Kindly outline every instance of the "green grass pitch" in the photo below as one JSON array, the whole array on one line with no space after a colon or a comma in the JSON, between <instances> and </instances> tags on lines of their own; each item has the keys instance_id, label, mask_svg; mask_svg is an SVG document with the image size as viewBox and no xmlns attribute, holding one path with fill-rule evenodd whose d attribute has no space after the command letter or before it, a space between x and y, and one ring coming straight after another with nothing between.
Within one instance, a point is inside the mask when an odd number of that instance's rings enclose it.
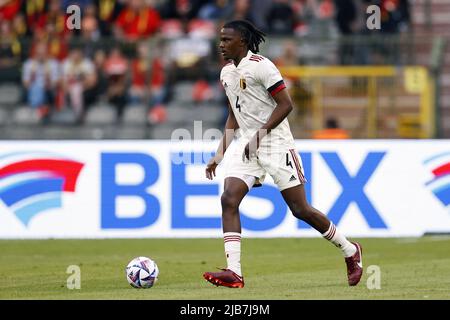
<instances>
[{"instance_id":1,"label":"green grass pitch","mask_svg":"<svg viewBox=\"0 0 450 320\"><path fill-rule=\"evenodd\" d=\"M194 300L221 299L247 299L280 300L323 299L450 299L450 237L423 237L419 238L377 239L357 239L363 246L364 275L358 287L347 286L345 263L340 251L323 239L313 238L243 239L242 246L243 253L242 262L246 286L242 289L218 288L206 282L202 277L203 271L214 271L216 267L224 266L223 239L126 239L84 240L0 240L0 299L146 299L159 300L190 299ZM160 269L159 280L152 289L134 289L127 283L124 270L128 262L136 256L149 256L156 261ZM69 290L66 285L69 275L66 271L69 265L79 265L81 272L81 289ZM367 272L371 264L380 267L380 289L369 289L367 283L373 283L373 275Z\"/></svg>"}]
</instances>

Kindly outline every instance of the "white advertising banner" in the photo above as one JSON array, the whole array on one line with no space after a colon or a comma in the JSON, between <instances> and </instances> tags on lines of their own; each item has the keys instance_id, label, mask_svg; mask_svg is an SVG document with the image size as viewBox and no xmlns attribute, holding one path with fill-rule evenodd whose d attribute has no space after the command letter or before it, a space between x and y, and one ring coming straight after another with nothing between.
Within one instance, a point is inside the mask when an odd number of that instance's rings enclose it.
<instances>
[{"instance_id":1,"label":"white advertising banner","mask_svg":"<svg viewBox=\"0 0 450 320\"><path fill-rule=\"evenodd\" d=\"M223 189L223 167L219 165L217 177L212 181L205 179L205 164L217 147L217 142L205 142L198 140L181 142L161 141L0 141L0 238L59 238L222 237L220 196ZM296 143L308 182L305 186L308 199L312 205L326 214L345 235L353 237L393 237L420 236L426 233L450 233L450 140L352 140L330 141L303 140ZM268 176L263 187L252 189L240 206L243 237L306 237L321 236L318 232L293 217L272 180Z\"/></svg>"}]
</instances>

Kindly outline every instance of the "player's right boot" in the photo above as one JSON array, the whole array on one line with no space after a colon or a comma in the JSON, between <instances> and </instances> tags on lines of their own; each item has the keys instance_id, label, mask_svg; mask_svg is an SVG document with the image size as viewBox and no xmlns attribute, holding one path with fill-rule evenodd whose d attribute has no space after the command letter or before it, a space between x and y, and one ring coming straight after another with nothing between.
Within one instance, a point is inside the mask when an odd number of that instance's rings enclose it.
<instances>
[{"instance_id":1,"label":"player's right boot","mask_svg":"<svg viewBox=\"0 0 450 320\"><path fill-rule=\"evenodd\" d=\"M202 275L207 281L217 286L223 286L233 288L243 288L244 286L244 281L243 277L241 277L234 272L228 269L222 269L221 268L222 272L206 272Z\"/></svg>"},{"instance_id":2,"label":"player's right boot","mask_svg":"<svg viewBox=\"0 0 450 320\"><path fill-rule=\"evenodd\" d=\"M356 252L353 256L345 258L345 261L347 265L347 268L348 282L350 286L354 286L358 284L361 278L363 273L362 256L362 248L360 244L355 242L351 242L356 248Z\"/></svg>"}]
</instances>

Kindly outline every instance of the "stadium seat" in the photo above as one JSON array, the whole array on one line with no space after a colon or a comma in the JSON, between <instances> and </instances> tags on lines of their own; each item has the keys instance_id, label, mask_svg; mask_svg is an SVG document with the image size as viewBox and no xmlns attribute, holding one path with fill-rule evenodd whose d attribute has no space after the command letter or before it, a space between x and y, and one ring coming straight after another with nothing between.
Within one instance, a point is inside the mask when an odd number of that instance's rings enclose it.
<instances>
[{"instance_id":1,"label":"stadium seat","mask_svg":"<svg viewBox=\"0 0 450 320\"><path fill-rule=\"evenodd\" d=\"M209 129L217 129L215 136L222 136L222 128L215 122L204 121L203 122L195 124L193 120L192 122L181 124L176 125L176 124L160 126L157 126L150 129L149 134L150 138L155 139L168 139L181 140L180 137L188 139L203 139L205 136L205 132ZM208 132L209 135L213 132ZM211 136L207 137L211 139Z\"/></svg>"},{"instance_id":2,"label":"stadium seat","mask_svg":"<svg viewBox=\"0 0 450 320\"><path fill-rule=\"evenodd\" d=\"M19 86L15 84L1 84L0 87L0 105L14 106L18 104L20 100L21 90Z\"/></svg>"},{"instance_id":3,"label":"stadium seat","mask_svg":"<svg viewBox=\"0 0 450 320\"><path fill-rule=\"evenodd\" d=\"M4 127L1 133L1 138L7 140L25 140L42 139L42 128L38 126L33 126L32 128L24 126L6 126L8 127Z\"/></svg>"},{"instance_id":4,"label":"stadium seat","mask_svg":"<svg viewBox=\"0 0 450 320\"><path fill-rule=\"evenodd\" d=\"M43 139L53 140L70 139L77 139L76 132L76 128L69 126L51 124L42 128L41 131L42 132L41 137Z\"/></svg>"},{"instance_id":5,"label":"stadium seat","mask_svg":"<svg viewBox=\"0 0 450 320\"><path fill-rule=\"evenodd\" d=\"M147 112L148 108L146 106L142 105L130 105L125 108L123 116L123 123L129 125L145 125L147 122Z\"/></svg>"},{"instance_id":6,"label":"stadium seat","mask_svg":"<svg viewBox=\"0 0 450 320\"><path fill-rule=\"evenodd\" d=\"M199 19L192 19L194 20L190 21L188 27L189 33L192 37L197 38L203 38L211 40L212 39L216 36L216 27L214 23L212 21Z\"/></svg>"},{"instance_id":7,"label":"stadium seat","mask_svg":"<svg viewBox=\"0 0 450 320\"><path fill-rule=\"evenodd\" d=\"M65 125L70 124L75 124L77 120L77 119L76 115L72 109L68 108L65 108L60 111L52 113L50 117L50 122L56 124L61 124Z\"/></svg>"},{"instance_id":8,"label":"stadium seat","mask_svg":"<svg viewBox=\"0 0 450 320\"><path fill-rule=\"evenodd\" d=\"M162 21L161 26L160 28L162 37L166 39L175 39L180 37L183 35L183 31L181 23L181 21L177 19L167 19Z\"/></svg>"},{"instance_id":9,"label":"stadium seat","mask_svg":"<svg viewBox=\"0 0 450 320\"><path fill-rule=\"evenodd\" d=\"M166 125L166 124L162 126L156 126L150 129L150 138L153 139L170 139L172 135L172 132L179 127L171 125Z\"/></svg>"},{"instance_id":10,"label":"stadium seat","mask_svg":"<svg viewBox=\"0 0 450 320\"><path fill-rule=\"evenodd\" d=\"M146 139L147 137L147 128L144 126L132 126L125 125L118 127L115 132L115 138L118 139Z\"/></svg>"},{"instance_id":11,"label":"stadium seat","mask_svg":"<svg viewBox=\"0 0 450 320\"><path fill-rule=\"evenodd\" d=\"M85 120L85 125L106 125L115 123L116 119L116 111L113 105L106 104L99 104L91 107L88 111Z\"/></svg>"},{"instance_id":12,"label":"stadium seat","mask_svg":"<svg viewBox=\"0 0 450 320\"><path fill-rule=\"evenodd\" d=\"M78 138L81 139L89 139L87 140L94 139L104 139L106 135L105 134L105 130L102 128L88 128L84 127L86 128L79 128L81 129L77 134Z\"/></svg>"},{"instance_id":13,"label":"stadium seat","mask_svg":"<svg viewBox=\"0 0 450 320\"><path fill-rule=\"evenodd\" d=\"M8 123L9 119L9 113L0 106L0 125L4 125Z\"/></svg>"},{"instance_id":14,"label":"stadium seat","mask_svg":"<svg viewBox=\"0 0 450 320\"><path fill-rule=\"evenodd\" d=\"M15 124L21 125L25 125L36 124L40 123L40 118L36 109L33 109L27 106L22 106L13 111L13 114L12 119Z\"/></svg>"},{"instance_id":15,"label":"stadium seat","mask_svg":"<svg viewBox=\"0 0 450 320\"><path fill-rule=\"evenodd\" d=\"M182 103L191 103L193 102L192 97L193 89L195 84L194 82L184 81L180 81L174 86L173 91L173 102Z\"/></svg>"},{"instance_id":16,"label":"stadium seat","mask_svg":"<svg viewBox=\"0 0 450 320\"><path fill-rule=\"evenodd\" d=\"M223 119L224 119L226 110L225 107L219 104L202 104L197 106L196 106L193 113L193 118L196 120L200 120L204 121L222 123Z\"/></svg>"},{"instance_id":17,"label":"stadium seat","mask_svg":"<svg viewBox=\"0 0 450 320\"><path fill-rule=\"evenodd\" d=\"M173 124L182 124L191 122L195 119L193 113L194 109L192 105L185 105L177 103L171 103L171 104L167 106L167 116L168 122L172 123Z\"/></svg>"}]
</instances>

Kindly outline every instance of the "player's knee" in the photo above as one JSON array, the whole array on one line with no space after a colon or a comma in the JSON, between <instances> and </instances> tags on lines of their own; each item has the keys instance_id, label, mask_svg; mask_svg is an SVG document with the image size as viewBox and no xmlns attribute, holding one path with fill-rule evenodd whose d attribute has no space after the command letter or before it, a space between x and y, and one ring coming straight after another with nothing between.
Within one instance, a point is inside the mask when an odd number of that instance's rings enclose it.
<instances>
[{"instance_id":1,"label":"player's knee","mask_svg":"<svg viewBox=\"0 0 450 320\"><path fill-rule=\"evenodd\" d=\"M297 218L303 220L308 220L311 215L313 214L310 206L308 205L294 204L291 209L293 215Z\"/></svg>"},{"instance_id":2,"label":"player's knee","mask_svg":"<svg viewBox=\"0 0 450 320\"><path fill-rule=\"evenodd\" d=\"M236 198L231 194L227 192L224 192L221 197L221 204L223 209L226 210L236 209L238 206L238 202Z\"/></svg>"}]
</instances>

